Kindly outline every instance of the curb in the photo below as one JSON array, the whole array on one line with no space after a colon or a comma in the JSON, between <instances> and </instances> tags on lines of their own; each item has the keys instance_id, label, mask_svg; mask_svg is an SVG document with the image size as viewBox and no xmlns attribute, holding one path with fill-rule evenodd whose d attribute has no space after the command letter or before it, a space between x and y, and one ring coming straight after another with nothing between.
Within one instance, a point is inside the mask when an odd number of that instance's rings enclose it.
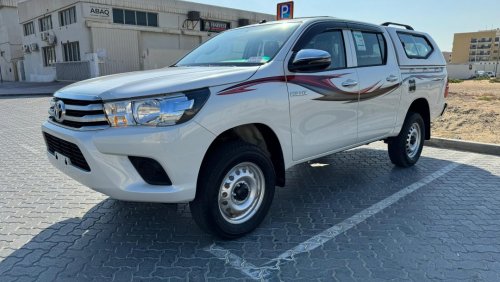
<instances>
[{"instance_id":1,"label":"curb","mask_svg":"<svg viewBox=\"0 0 500 282\"><path fill-rule=\"evenodd\" d=\"M54 93L31 93L27 94L0 94L0 98L21 98L38 97L49 97L53 96Z\"/></svg>"},{"instance_id":2,"label":"curb","mask_svg":"<svg viewBox=\"0 0 500 282\"><path fill-rule=\"evenodd\" d=\"M434 147L438 148L451 149L476 153L492 155L496 156L500 156L500 145L495 144L475 142L469 141L465 141L453 139L439 138L431 138L431 140L426 140L425 143L426 146Z\"/></svg>"}]
</instances>

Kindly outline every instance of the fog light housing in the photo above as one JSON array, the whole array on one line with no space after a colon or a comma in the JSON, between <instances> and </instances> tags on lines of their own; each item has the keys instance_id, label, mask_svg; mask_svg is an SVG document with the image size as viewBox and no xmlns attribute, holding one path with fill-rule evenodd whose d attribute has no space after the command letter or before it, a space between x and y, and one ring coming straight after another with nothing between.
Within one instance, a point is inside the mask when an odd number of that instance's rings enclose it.
<instances>
[{"instance_id":1,"label":"fog light housing","mask_svg":"<svg viewBox=\"0 0 500 282\"><path fill-rule=\"evenodd\" d=\"M134 167L145 182L151 185L171 186L172 182L163 168L159 162L155 160L150 158L133 156L128 156L129 159Z\"/></svg>"}]
</instances>

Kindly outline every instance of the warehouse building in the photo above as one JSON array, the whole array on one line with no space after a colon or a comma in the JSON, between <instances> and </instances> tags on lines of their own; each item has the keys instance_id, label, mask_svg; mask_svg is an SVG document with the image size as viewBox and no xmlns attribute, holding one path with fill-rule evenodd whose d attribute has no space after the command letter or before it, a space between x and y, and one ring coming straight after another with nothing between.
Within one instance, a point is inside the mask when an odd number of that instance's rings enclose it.
<instances>
[{"instance_id":1,"label":"warehouse building","mask_svg":"<svg viewBox=\"0 0 500 282\"><path fill-rule=\"evenodd\" d=\"M18 80L18 62L23 58L22 47L22 37L21 28L18 23L17 4L20 0L0 0L0 80L5 81L14 81Z\"/></svg>"},{"instance_id":2,"label":"warehouse building","mask_svg":"<svg viewBox=\"0 0 500 282\"><path fill-rule=\"evenodd\" d=\"M24 66L26 81L79 80L99 76L131 71L153 69L167 66L175 62L188 52L219 32L232 28L275 19L273 15L257 13L189 2L172 0L87 0L83 1L73 0L28 0L18 4L19 20L23 31L22 48L24 52Z\"/></svg>"}]
</instances>

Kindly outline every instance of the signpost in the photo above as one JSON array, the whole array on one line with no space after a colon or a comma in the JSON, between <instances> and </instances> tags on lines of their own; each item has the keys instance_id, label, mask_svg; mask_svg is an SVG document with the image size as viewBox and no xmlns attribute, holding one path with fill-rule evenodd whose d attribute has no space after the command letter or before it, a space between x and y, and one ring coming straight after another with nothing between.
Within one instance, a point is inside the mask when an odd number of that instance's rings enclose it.
<instances>
[{"instance_id":1,"label":"signpost","mask_svg":"<svg viewBox=\"0 0 500 282\"><path fill-rule=\"evenodd\" d=\"M289 2L278 3L277 6L277 20L280 20L293 19L294 6L294 2L293 1L289 1Z\"/></svg>"}]
</instances>

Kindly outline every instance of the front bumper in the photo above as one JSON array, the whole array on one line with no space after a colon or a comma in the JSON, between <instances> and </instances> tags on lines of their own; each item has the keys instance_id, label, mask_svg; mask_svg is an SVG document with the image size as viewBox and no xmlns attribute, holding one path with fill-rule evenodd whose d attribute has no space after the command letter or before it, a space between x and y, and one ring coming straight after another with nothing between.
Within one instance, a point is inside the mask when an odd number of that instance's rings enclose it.
<instances>
[{"instance_id":1,"label":"front bumper","mask_svg":"<svg viewBox=\"0 0 500 282\"><path fill-rule=\"evenodd\" d=\"M215 136L197 123L193 121L177 126L156 128L145 127L112 128L96 131L77 131L64 128L47 121L42 126L42 131L46 133L77 145L81 151L90 168L89 173L68 163L68 159L58 153L58 158L53 154L47 151L48 158L54 166L77 181L97 191L116 199L128 201L174 203L187 202L193 200L195 196L197 179L203 158ZM151 185L146 183L136 170L127 156L137 156L150 158L159 162L172 181L172 185L167 186Z\"/></svg>"}]
</instances>

